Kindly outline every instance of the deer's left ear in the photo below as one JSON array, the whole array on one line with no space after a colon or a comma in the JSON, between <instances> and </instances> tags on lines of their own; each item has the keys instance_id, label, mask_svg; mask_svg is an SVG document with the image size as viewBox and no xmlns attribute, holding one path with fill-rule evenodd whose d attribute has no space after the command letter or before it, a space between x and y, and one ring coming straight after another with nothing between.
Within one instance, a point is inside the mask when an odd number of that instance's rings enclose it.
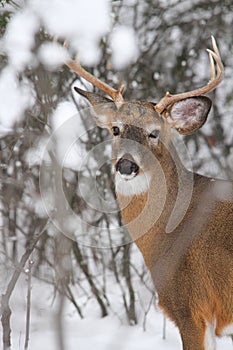
<instances>
[{"instance_id":1,"label":"deer's left ear","mask_svg":"<svg viewBox=\"0 0 233 350\"><path fill-rule=\"evenodd\" d=\"M205 96L201 96L197 97L192 97L176 102L167 112L170 117L166 120L170 123L172 127L176 128L179 133L184 135L188 135L193 133L199 129L206 121L209 112L212 104L211 100Z\"/></svg>"}]
</instances>

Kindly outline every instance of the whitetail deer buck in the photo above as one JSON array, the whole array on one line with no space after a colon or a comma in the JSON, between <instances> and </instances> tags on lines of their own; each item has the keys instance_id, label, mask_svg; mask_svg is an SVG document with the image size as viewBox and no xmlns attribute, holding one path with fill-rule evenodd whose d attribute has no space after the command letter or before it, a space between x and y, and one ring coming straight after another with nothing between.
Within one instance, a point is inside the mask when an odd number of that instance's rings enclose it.
<instances>
[{"instance_id":1,"label":"whitetail deer buck","mask_svg":"<svg viewBox=\"0 0 233 350\"><path fill-rule=\"evenodd\" d=\"M213 51L208 49L211 69L211 79L206 86L192 91L174 95L167 93L157 104L141 101L125 102L122 96L123 87L115 90L84 70L77 61L71 60L66 65L78 74L109 95L111 99L75 88L77 92L89 100L94 109L97 125L108 128L113 137L112 149L115 172L115 185L122 216L132 237L141 251L152 278L159 297L159 305L180 330L184 350L215 350L215 336L233 335L233 183L210 178L188 171L182 164L172 141L171 130L175 129L182 134L190 134L199 129L205 122L212 103L208 97L203 96L215 88L223 80L224 70L216 43L212 36Z\"/></svg>"}]
</instances>

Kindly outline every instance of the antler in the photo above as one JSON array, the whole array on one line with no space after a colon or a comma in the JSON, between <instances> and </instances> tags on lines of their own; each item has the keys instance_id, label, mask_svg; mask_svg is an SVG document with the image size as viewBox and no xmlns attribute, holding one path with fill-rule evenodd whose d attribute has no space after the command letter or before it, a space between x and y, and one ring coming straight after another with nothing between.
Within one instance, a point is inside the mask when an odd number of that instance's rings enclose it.
<instances>
[{"instance_id":1,"label":"antler","mask_svg":"<svg viewBox=\"0 0 233 350\"><path fill-rule=\"evenodd\" d=\"M216 88L224 78L224 67L222 63L220 54L214 37L211 35L213 51L208 49L206 50L209 54L211 73L210 81L204 86L195 90L173 95L168 92L165 95L155 106L155 109L158 114L162 114L167 108L167 107L172 105L176 102L185 99L189 97L199 96L204 95ZM214 67L216 63L216 68Z\"/></svg>"},{"instance_id":2,"label":"antler","mask_svg":"<svg viewBox=\"0 0 233 350\"><path fill-rule=\"evenodd\" d=\"M124 85L121 85L118 90L117 90L113 88L96 77L84 69L77 60L68 60L65 64L78 75L82 77L92 84L94 86L101 90L107 94L112 98L115 103L117 103L121 104L124 100L122 94L122 93L124 89ZM67 44L65 41L63 47L67 48Z\"/></svg>"}]
</instances>

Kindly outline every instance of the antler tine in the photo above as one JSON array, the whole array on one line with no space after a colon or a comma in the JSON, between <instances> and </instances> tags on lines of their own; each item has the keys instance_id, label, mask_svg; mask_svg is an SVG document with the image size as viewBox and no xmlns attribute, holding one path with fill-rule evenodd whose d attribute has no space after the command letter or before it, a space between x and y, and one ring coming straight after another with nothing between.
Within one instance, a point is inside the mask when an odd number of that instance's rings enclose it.
<instances>
[{"instance_id":1,"label":"antler tine","mask_svg":"<svg viewBox=\"0 0 233 350\"><path fill-rule=\"evenodd\" d=\"M113 101L118 104L122 104L124 101L122 94L122 93L124 89L124 85L121 85L119 89L117 90L113 88L90 73L83 68L77 60L68 60L68 61L64 63L73 71L78 75L83 78L89 82L94 86L101 90L107 94L111 97L112 97ZM66 40L63 45L63 47L67 48L68 46Z\"/></svg>"},{"instance_id":2,"label":"antler tine","mask_svg":"<svg viewBox=\"0 0 233 350\"><path fill-rule=\"evenodd\" d=\"M211 80L215 79L216 75L215 68L214 60L212 55L209 51L208 55L209 54L210 65L211 71L211 76L210 80Z\"/></svg>"},{"instance_id":3,"label":"antler tine","mask_svg":"<svg viewBox=\"0 0 233 350\"><path fill-rule=\"evenodd\" d=\"M204 95L208 93L217 87L224 78L224 68L218 48L214 37L211 35L213 50L207 49L208 54L209 54L211 73L210 81L204 86L200 88L190 91L184 93L172 95L168 91L165 95L155 106L156 113L162 114L168 107L181 100L191 97Z\"/></svg>"}]
</instances>

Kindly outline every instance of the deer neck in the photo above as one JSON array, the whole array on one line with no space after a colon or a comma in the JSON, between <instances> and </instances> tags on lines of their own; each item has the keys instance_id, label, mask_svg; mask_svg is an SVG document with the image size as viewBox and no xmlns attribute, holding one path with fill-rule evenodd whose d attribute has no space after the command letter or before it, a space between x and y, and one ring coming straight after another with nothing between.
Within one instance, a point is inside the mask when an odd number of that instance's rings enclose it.
<instances>
[{"instance_id":1,"label":"deer neck","mask_svg":"<svg viewBox=\"0 0 233 350\"><path fill-rule=\"evenodd\" d=\"M167 235L168 231L173 231L184 216L188 205L185 202L185 198L191 197L187 195L187 191L189 192L192 181L192 173L188 172L183 166L179 158L175 155L167 152L166 157L161 157L157 166L153 169L149 187L147 191L139 195L125 196L118 194L117 195L121 211L122 217L132 238L136 243L143 254L146 264L150 267L152 260L156 259L156 253L159 257L169 240L173 240L174 235ZM179 198L178 203L176 198Z\"/></svg>"}]
</instances>

